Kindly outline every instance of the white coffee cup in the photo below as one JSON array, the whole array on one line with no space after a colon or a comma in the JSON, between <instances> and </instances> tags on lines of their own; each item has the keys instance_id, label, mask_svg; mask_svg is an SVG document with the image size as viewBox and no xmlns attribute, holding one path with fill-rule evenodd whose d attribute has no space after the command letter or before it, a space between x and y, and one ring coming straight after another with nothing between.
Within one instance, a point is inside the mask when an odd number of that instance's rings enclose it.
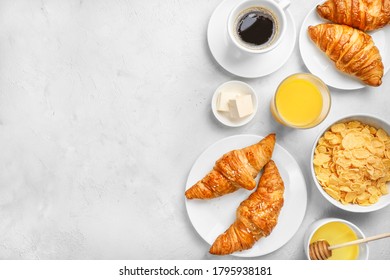
<instances>
[{"instance_id":1,"label":"white coffee cup","mask_svg":"<svg viewBox=\"0 0 390 280\"><path fill-rule=\"evenodd\" d=\"M241 0L239 4L235 6L229 14L227 28L228 26L228 35L232 43L241 50L245 52L258 54L267 52L275 48L282 40L287 28L287 20L285 10L290 4L290 0ZM272 35L266 43L259 45L249 43L244 41L240 36L238 32L238 26L243 17L252 12L261 12L272 20L274 29Z\"/></svg>"}]
</instances>

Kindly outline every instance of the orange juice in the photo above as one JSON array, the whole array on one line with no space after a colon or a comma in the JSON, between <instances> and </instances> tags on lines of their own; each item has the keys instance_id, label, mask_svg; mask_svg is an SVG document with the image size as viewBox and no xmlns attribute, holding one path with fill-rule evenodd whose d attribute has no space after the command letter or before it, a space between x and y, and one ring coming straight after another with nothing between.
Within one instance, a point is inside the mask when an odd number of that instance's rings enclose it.
<instances>
[{"instance_id":1,"label":"orange juice","mask_svg":"<svg viewBox=\"0 0 390 280\"><path fill-rule=\"evenodd\" d=\"M322 226L315 232L310 241L310 244L316 241L321 240L326 240L331 245L341 244L342 243L352 241L358 239L356 233L347 225L343 223L339 222L330 222ZM359 252L359 247L360 246L356 245L346 247L332 250L332 255L328 260L354 260L358 258Z\"/></svg>"},{"instance_id":2,"label":"orange juice","mask_svg":"<svg viewBox=\"0 0 390 280\"><path fill-rule=\"evenodd\" d=\"M309 74L296 74L285 79L279 86L273 100L272 111L276 119L282 123L294 127L305 128L314 126L321 122L325 118L330 107L330 97L327 87L317 78Z\"/></svg>"}]
</instances>

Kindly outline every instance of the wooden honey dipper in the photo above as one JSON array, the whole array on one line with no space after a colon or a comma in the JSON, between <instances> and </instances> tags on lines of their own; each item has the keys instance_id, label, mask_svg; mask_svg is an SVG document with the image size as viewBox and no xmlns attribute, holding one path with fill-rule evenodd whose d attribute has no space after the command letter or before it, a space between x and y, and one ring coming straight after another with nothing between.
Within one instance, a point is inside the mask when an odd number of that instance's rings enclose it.
<instances>
[{"instance_id":1,"label":"wooden honey dipper","mask_svg":"<svg viewBox=\"0 0 390 280\"><path fill-rule=\"evenodd\" d=\"M385 234L381 234L366 238L356 240L340 244L330 246L330 245L326 240L322 240L316 241L310 244L309 247L309 255L311 260L325 260L331 257L332 255L332 250L349 246L355 245L372 241L384 238L390 237L390 233L383 233Z\"/></svg>"}]
</instances>

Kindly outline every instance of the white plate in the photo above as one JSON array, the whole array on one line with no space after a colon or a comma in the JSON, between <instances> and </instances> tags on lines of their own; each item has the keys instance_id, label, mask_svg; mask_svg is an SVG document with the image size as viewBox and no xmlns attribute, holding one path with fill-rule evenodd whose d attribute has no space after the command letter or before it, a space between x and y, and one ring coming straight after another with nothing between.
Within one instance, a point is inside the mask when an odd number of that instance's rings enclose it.
<instances>
[{"instance_id":1,"label":"white plate","mask_svg":"<svg viewBox=\"0 0 390 280\"><path fill-rule=\"evenodd\" d=\"M354 78L346 74L339 71L334 64L312 41L308 35L307 28L311 25L313 26L322 23L328 22L319 16L316 11L316 4L306 17L301 27L299 38L299 45L302 58L309 71L320 78L329 86L340 89L347 90L353 90L365 87L366 85ZM373 39L375 44L379 50L385 67L384 72L385 73L390 69L390 27L385 27L373 32L369 32Z\"/></svg>"},{"instance_id":2,"label":"white plate","mask_svg":"<svg viewBox=\"0 0 390 280\"><path fill-rule=\"evenodd\" d=\"M299 166L293 157L283 148L280 145L276 144L274 149L273 158L278 168L285 185L284 201L284 205L279 216L278 223L272 232L268 237L260 239L251 249L235 253L232 255L243 257L250 257L261 256L272 252L278 249L289 241L299 228L306 212L307 198L306 184ZM241 189L233 193L217 198L209 200L186 199L186 206L189 217L194 227L203 239L211 245L219 235L225 231L235 220L236 216L236 210L240 203L248 197L251 192ZM207 174L213 167L215 161L225 153L235 149L239 149L251 145L260 141L264 137L255 135L238 135L225 138L215 143L205 150L199 157L194 164L189 174L186 187L188 189ZM258 182L260 175L256 179Z\"/></svg>"},{"instance_id":3,"label":"white plate","mask_svg":"<svg viewBox=\"0 0 390 280\"><path fill-rule=\"evenodd\" d=\"M240 50L229 41L227 30L227 26L228 16L230 12L237 4L237 0L224 0L214 11L210 19L207 33L207 37L210 50L215 59L224 69L233 74L241 77L250 78L255 78L265 76L274 72L284 65L290 56L294 48L296 40L296 28L291 14L288 10L286 11L287 21L287 28L285 36L276 48L266 53L260 54L249 54Z\"/></svg>"}]
</instances>

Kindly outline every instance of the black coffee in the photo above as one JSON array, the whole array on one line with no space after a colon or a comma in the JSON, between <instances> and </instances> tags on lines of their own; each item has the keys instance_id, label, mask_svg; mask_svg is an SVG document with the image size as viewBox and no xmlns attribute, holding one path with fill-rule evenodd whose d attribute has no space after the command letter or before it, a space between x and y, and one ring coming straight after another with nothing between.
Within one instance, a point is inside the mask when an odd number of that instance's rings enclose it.
<instances>
[{"instance_id":1,"label":"black coffee","mask_svg":"<svg viewBox=\"0 0 390 280\"><path fill-rule=\"evenodd\" d=\"M273 17L265 11L261 10L252 10L242 15L238 22L237 27L237 32L242 41L251 45L259 46L263 45L272 40L272 38L275 32L275 25Z\"/></svg>"}]
</instances>

